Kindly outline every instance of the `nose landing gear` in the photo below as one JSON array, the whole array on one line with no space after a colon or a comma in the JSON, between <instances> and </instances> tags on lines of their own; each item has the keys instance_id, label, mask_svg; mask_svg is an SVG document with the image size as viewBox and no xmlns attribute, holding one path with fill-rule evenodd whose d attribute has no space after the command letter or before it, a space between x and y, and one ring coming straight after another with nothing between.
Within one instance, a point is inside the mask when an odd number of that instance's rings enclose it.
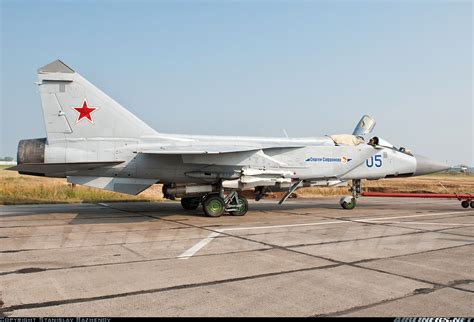
<instances>
[{"instance_id":1,"label":"nose landing gear","mask_svg":"<svg viewBox=\"0 0 474 322\"><path fill-rule=\"evenodd\" d=\"M340 204L343 209L351 210L355 208L357 202L357 198L360 196L361 192L361 180L359 179L355 179L353 180L352 181L352 186L349 190L352 194L352 196L346 196L341 198L340 200Z\"/></svg>"},{"instance_id":2,"label":"nose landing gear","mask_svg":"<svg viewBox=\"0 0 474 322\"><path fill-rule=\"evenodd\" d=\"M355 208L357 199L351 196L345 196L340 199L340 204L343 209L351 210Z\"/></svg>"}]
</instances>

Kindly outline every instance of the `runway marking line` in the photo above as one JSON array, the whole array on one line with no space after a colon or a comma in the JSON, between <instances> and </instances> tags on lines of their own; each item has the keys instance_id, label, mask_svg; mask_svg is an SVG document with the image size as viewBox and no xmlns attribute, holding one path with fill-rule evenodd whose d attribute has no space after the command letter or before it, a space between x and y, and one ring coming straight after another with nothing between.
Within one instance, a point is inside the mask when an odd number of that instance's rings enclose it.
<instances>
[{"instance_id":1,"label":"runway marking line","mask_svg":"<svg viewBox=\"0 0 474 322\"><path fill-rule=\"evenodd\" d=\"M438 216L455 214L468 213L472 213L473 211L467 210L469 211L463 211L439 213L431 213L415 215L397 216L378 218L370 218L348 221L341 220L335 221L325 222L309 223L299 224L281 225L267 226L245 227L225 228L214 231L206 237L187 250L177 257L179 259L188 259L195 255L196 253L207 245L214 239L219 236L226 231L254 230L263 229L286 228L291 227L295 227L312 226L321 225L342 224L359 223L379 221L394 219L408 218L421 217ZM446 225L455 225L464 226L470 224L443 224ZM411 223L409 222L405 222L395 222L398 223Z\"/></svg>"},{"instance_id":2,"label":"runway marking line","mask_svg":"<svg viewBox=\"0 0 474 322\"><path fill-rule=\"evenodd\" d=\"M411 224L428 225L432 225L451 226L474 226L474 224L456 223L440 223L422 222L414 222L402 221L394 222L388 221L383 223L392 224L390 223L399 224Z\"/></svg>"},{"instance_id":3,"label":"runway marking line","mask_svg":"<svg viewBox=\"0 0 474 322\"><path fill-rule=\"evenodd\" d=\"M191 257L197 252L204 247L209 243L215 238L220 235L222 231L217 231L213 232L207 237L203 239L192 247L180 255L178 258L183 259L187 259Z\"/></svg>"}]
</instances>

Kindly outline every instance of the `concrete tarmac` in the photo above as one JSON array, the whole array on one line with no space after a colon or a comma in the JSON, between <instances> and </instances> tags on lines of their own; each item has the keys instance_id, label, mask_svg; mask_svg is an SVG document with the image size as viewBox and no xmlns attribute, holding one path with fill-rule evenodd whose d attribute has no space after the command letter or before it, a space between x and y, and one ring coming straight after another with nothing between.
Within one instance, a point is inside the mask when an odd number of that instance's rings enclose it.
<instances>
[{"instance_id":1,"label":"concrete tarmac","mask_svg":"<svg viewBox=\"0 0 474 322\"><path fill-rule=\"evenodd\" d=\"M291 199L280 207L274 200L251 201L248 215L241 217L227 216L212 218L201 215L201 209L185 212L178 202L0 206L0 316L370 316L474 316L474 208L464 209L454 200L395 199L361 198L355 210L341 210L337 198Z\"/></svg>"}]
</instances>

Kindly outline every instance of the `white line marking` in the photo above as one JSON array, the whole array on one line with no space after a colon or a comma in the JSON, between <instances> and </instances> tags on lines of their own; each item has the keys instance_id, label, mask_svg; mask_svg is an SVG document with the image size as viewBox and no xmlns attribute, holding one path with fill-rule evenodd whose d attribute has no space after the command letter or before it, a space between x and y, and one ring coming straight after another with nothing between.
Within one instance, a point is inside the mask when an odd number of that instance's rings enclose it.
<instances>
[{"instance_id":1,"label":"white line marking","mask_svg":"<svg viewBox=\"0 0 474 322\"><path fill-rule=\"evenodd\" d=\"M454 214L460 214L474 212L474 211L458 211L456 212L436 213L422 214L418 215L414 215L400 216L393 217L377 218L373 219L367 218L368 219L353 220L356 221L374 221L391 219L408 218L418 217L435 216L447 215Z\"/></svg>"},{"instance_id":2,"label":"white line marking","mask_svg":"<svg viewBox=\"0 0 474 322\"><path fill-rule=\"evenodd\" d=\"M192 247L177 257L177 258L182 259L187 259L191 257L197 252L204 247L209 243L215 238L219 236L222 233L219 231L215 231L217 232L213 232Z\"/></svg>"},{"instance_id":3,"label":"white line marking","mask_svg":"<svg viewBox=\"0 0 474 322\"><path fill-rule=\"evenodd\" d=\"M392 219L407 218L417 217L438 216L454 214L460 214L474 212L474 211L456 211L458 212L435 213L424 214L416 215L396 216L392 217L376 218L372 219L371 218L348 221L344 220L325 222L310 223L298 224L284 225L266 226L246 227L224 228L211 233L208 237L205 238L177 257L177 258L182 259L188 259L198 252L201 249L211 242L215 238L219 236L222 232L227 231L254 230L263 229L284 228L293 227L314 226L318 225L341 224L348 224L356 222L361 223L367 222L380 221ZM399 223L405 223L403 222L396 222Z\"/></svg>"},{"instance_id":4,"label":"white line marking","mask_svg":"<svg viewBox=\"0 0 474 322\"><path fill-rule=\"evenodd\" d=\"M338 220L340 221L324 222L313 223L297 224L285 225L267 226L247 227L229 228L225 228L221 231L225 231L232 230L230 231L248 230L264 229L281 228L293 227L308 226L322 225L333 224L349 223L348 221L344 221Z\"/></svg>"},{"instance_id":5,"label":"white line marking","mask_svg":"<svg viewBox=\"0 0 474 322\"><path fill-rule=\"evenodd\" d=\"M109 205L105 203L98 203L98 205L106 207L109 207Z\"/></svg>"},{"instance_id":6,"label":"white line marking","mask_svg":"<svg viewBox=\"0 0 474 322\"><path fill-rule=\"evenodd\" d=\"M405 221L396 222L392 221L394 222L385 222L383 223L396 224L408 224L431 225L451 226L474 226L474 224L469 224L457 223L459 224L453 223L439 223L421 222L403 222Z\"/></svg>"},{"instance_id":7,"label":"white line marking","mask_svg":"<svg viewBox=\"0 0 474 322\"><path fill-rule=\"evenodd\" d=\"M265 226L249 227L227 228L222 229L219 231L228 231L251 230L262 229L283 228L292 227L311 226L320 225L335 224L350 223L352 221L337 220L339 221L323 222L314 223L296 224L287 225ZM365 219L351 220L357 222L367 222L385 220L390 219L409 218L413 217L434 216L438 216L452 214L465 213L466 211L457 211L459 212L435 213L417 215L399 216L394 217L376 218L373 219L369 218ZM468 212L474 212L474 211L467 211Z\"/></svg>"}]
</instances>

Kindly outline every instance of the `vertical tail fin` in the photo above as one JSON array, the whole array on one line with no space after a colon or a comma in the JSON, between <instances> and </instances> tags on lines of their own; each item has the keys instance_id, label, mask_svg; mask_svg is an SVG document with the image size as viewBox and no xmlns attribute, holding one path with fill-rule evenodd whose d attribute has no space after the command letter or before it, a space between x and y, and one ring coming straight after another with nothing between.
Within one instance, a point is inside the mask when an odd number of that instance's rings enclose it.
<instances>
[{"instance_id":1,"label":"vertical tail fin","mask_svg":"<svg viewBox=\"0 0 474 322\"><path fill-rule=\"evenodd\" d=\"M158 133L146 124L69 67L58 59L38 70L39 90L41 98L46 129L48 139L87 138L98 137L137 138L147 135L154 135Z\"/></svg>"}]
</instances>

